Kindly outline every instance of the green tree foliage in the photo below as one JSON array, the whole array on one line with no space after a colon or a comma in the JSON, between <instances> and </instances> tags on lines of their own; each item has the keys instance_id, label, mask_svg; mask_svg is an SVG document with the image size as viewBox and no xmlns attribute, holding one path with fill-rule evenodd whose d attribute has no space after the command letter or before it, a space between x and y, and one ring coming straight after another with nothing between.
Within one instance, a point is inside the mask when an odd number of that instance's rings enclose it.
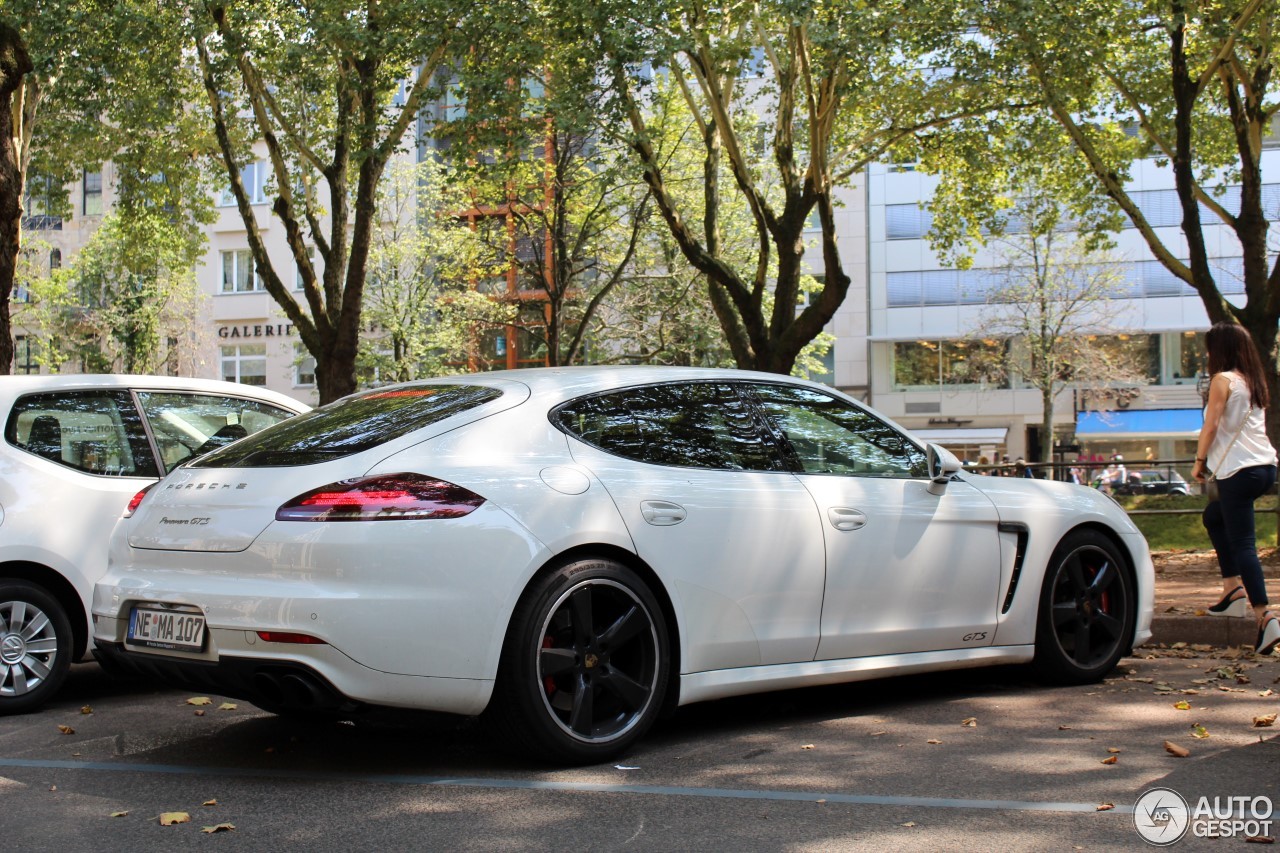
<instances>
[{"instance_id":1,"label":"green tree foliage","mask_svg":"<svg viewBox=\"0 0 1280 853\"><path fill-rule=\"evenodd\" d=\"M7 0L0 8L0 373L11 370L10 300L22 242L23 199L29 174L40 175L56 195L85 168L95 172L106 159L115 162L117 208L123 210L162 207L172 221L193 236L207 215L207 188L201 155L211 140L201 123L185 109L194 96L178 28L182 15L176 6L131 0L106 4L84 0Z\"/></svg>"},{"instance_id":2,"label":"green tree foliage","mask_svg":"<svg viewBox=\"0 0 1280 853\"><path fill-rule=\"evenodd\" d=\"M492 298L472 286L475 281L495 275L500 270L486 265L487 247L459 214L468 204L466 188L456 180L450 182L446 167L431 160L416 165L404 160L391 163L379 189L380 225L374 232L366 291L365 323L372 331L361 339L360 374L388 381L403 381L464 370L481 361L481 340L484 330L501 328L515 320L516 306Z\"/></svg>"},{"instance_id":3,"label":"green tree foliage","mask_svg":"<svg viewBox=\"0 0 1280 853\"><path fill-rule=\"evenodd\" d=\"M162 212L140 212L108 215L69 267L33 278L30 287L32 301L21 316L38 348L40 362L53 369L70 360L88 372L159 373L191 373L206 341L201 339L198 323L204 298L195 282L194 265L203 245Z\"/></svg>"},{"instance_id":4,"label":"green tree foliage","mask_svg":"<svg viewBox=\"0 0 1280 853\"><path fill-rule=\"evenodd\" d=\"M1268 243L1269 211L1264 207L1262 153L1279 105L1272 81L1280 4L1267 0L1089 0L1069 4L1019 0L969 5L965 14L978 28L973 50L1002 75L1013 98L1030 105L994 124L957 126L937 135L924 158L927 167L941 171L944 183L934 207L944 246L975 238L980 224L999 218L999 209L1009 207L1023 175L1055 174L1062 199L1083 230L1095 234L1126 220L1138 231L1154 258L1198 294L1211 321L1234 321L1248 329L1271 374L1271 440L1280 442L1280 395L1275 371L1280 310L1280 262ZM1172 169L1181 215L1177 236L1153 222L1130 188L1141 162L1151 159ZM1219 253L1243 258L1243 282L1235 282L1215 264ZM1235 248L1211 252L1210 224L1223 225ZM1243 284L1244 302L1226 297L1235 284ZM1235 183L1238 194L1223 191Z\"/></svg>"},{"instance_id":5,"label":"green tree foliage","mask_svg":"<svg viewBox=\"0 0 1280 853\"><path fill-rule=\"evenodd\" d=\"M737 365L786 373L837 311L849 288L836 239L837 188L849 185L867 165L912 142L917 132L961 115L987 114L990 97L971 75L962 50L965 21L947 5L894 2L886 4L783 0L706 5L700 0L679 0L639 5L619 0L585 4L547 0L554 9L556 60L572 71L562 79L584 88L603 88L597 109L599 133L628 145L651 191L656 209L688 262L707 277L710 300ZM673 82L693 117L703 166L696 208L683 204L667 173L651 121L665 79ZM753 240L750 256L741 260L726 253L724 216L731 199L747 208ZM822 288L802 305L807 227L816 214ZM938 73L933 55L943 53L954 72Z\"/></svg>"},{"instance_id":6,"label":"green tree foliage","mask_svg":"<svg viewBox=\"0 0 1280 853\"><path fill-rule=\"evenodd\" d=\"M483 34L466 29L474 5L456 0L380 0L376 2L317 0L305 4L268 0L261 2L193 2L190 6L191 35L222 162L260 277L315 359L320 402L327 402L354 391L366 276L378 215L378 188L388 163L416 142L409 132L425 106L438 94L432 84L455 48L464 53ZM293 262L287 274L268 256L262 235L263 226L244 181L245 166L259 156L261 151L270 172L271 211L284 229ZM295 267L302 285L301 300L294 293ZM476 14L476 27L483 28L489 18ZM309 259L314 245L318 262Z\"/></svg>"}]
</instances>

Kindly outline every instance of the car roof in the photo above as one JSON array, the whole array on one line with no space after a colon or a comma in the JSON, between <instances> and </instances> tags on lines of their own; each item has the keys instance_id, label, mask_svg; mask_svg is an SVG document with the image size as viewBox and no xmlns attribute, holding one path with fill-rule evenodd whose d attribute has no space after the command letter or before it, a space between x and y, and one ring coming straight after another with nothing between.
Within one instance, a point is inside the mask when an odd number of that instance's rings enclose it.
<instances>
[{"instance_id":1,"label":"car roof","mask_svg":"<svg viewBox=\"0 0 1280 853\"><path fill-rule=\"evenodd\" d=\"M595 392L661 382L710 380L782 383L809 387L828 393L840 393L830 386L782 374L726 368L684 367L641 365L607 365L516 369L439 377L382 387L408 387L427 384L471 384L500 387L514 382L526 386L534 397L554 397L565 399Z\"/></svg>"},{"instance_id":2,"label":"car roof","mask_svg":"<svg viewBox=\"0 0 1280 853\"><path fill-rule=\"evenodd\" d=\"M261 387L217 380L185 377L119 374L72 374L38 375L0 375L0 401L7 405L20 395L64 391L127 388L145 390L184 391L220 394L270 403L297 413L308 411L310 406L292 397Z\"/></svg>"}]
</instances>

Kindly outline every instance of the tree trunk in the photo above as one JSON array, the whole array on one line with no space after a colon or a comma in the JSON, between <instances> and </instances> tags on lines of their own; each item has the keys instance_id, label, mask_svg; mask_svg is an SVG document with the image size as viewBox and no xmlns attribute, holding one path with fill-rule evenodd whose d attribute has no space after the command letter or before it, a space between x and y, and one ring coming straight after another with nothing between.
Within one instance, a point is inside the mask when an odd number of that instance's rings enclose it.
<instances>
[{"instance_id":1,"label":"tree trunk","mask_svg":"<svg viewBox=\"0 0 1280 853\"><path fill-rule=\"evenodd\" d=\"M14 100L23 87L25 75L34 69L19 31L0 21L0 376L12 373L14 348L10 317L10 304L20 250L23 185L22 169L19 153L15 145Z\"/></svg>"},{"instance_id":2,"label":"tree trunk","mask_svg":"<svg viewBox=\"0 0 1280 853\"><path fill-rule=\"evenodd\" d=\"M1053 420L1055 391L1051 389L1042 389L1042 433L1040 445L1039 462L1044 463L1052 463L1053 459L1054 433L1054 425Z\"/></svg>"}]
</instances>

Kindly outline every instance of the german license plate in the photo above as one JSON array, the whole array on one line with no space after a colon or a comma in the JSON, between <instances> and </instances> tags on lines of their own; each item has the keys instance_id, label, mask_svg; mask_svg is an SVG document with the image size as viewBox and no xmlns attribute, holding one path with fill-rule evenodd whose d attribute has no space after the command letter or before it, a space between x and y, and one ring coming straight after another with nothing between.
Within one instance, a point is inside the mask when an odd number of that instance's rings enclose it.
<instances>
[{"instance_id":1,"label":"german license plate","mask_svg":"<svg viewBox=\"0 0 1280 853\"><path fill-rule=\"evenodd\" d=\"M188 651L202 651L204 642L205 622L203 615L187 611L164 610L137 606L131 610L126 642L153 648Z\"/></svg>"}]
</instances>

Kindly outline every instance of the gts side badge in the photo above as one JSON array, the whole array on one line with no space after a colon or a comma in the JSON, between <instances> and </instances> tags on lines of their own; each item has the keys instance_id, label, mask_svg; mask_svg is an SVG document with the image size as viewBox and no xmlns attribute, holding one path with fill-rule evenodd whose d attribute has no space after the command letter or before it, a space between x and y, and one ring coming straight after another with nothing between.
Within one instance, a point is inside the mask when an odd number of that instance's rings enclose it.
<instances>
[{"instance_id":1,"label":"gts side badge","mask_svg":"<svg viewBox=\"0 0 1280 853\"><path fill-rule=\"evenodd\" d=\"M964 635L962 638L962 642L976 642L985 640L987 636L987 632L974 632Z\"/></svg>"}]
</instances>

